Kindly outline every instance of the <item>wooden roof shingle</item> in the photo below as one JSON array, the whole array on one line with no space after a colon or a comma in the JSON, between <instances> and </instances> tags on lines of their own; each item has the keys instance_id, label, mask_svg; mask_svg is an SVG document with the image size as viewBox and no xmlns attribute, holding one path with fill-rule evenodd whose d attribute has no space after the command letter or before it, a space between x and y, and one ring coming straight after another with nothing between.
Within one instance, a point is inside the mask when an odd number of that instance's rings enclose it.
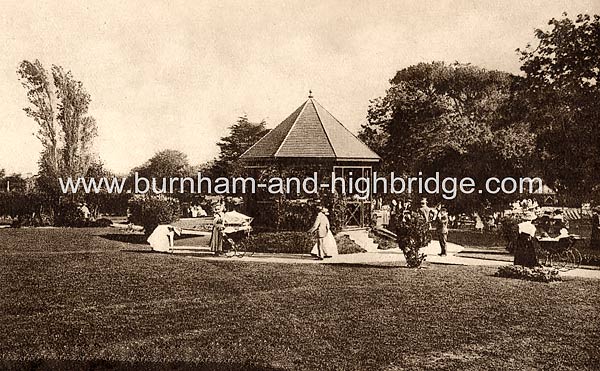
<instances>
[{"instance_id":1,"label":"wooden roof shingle","mask_svg":"<svg viewBox=\"0 0 600 371\"><path fill-rule=\"evenodd\" d=\"M281 123L239 157L244 161L257 161L300 158L305 159L319 159L339 161L349 161L378 162L381 158L346 128L332 115L310 96L305 102Z\"/></svg>"}]
</instances>

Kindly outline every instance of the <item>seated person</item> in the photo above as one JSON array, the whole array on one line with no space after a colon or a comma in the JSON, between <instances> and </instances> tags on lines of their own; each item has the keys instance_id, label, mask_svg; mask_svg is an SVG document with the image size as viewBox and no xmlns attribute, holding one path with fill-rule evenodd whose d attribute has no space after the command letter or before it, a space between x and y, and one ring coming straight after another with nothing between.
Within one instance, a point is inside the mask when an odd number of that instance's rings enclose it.
<instances>
[{"instance_id":1,"label":"seated person","mask_svg":"<svg viewBox=\"0 0 600 371\"><path fill-rule=\"evenodd\" d=\"M196 212L198 217L203 217L208 215L206 211L199 205L197 205L196 208Z\"/></svg>"}]
</instances>

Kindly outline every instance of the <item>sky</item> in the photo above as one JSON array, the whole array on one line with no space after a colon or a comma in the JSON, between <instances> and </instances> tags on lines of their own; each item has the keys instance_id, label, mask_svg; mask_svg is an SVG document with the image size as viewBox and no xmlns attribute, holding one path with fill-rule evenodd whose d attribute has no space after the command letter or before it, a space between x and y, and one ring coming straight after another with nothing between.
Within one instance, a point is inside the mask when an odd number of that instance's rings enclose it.
<instances>
[{"instance_id":1,"label":"sky","mask_svg":"<svg viewBox=\"0 0 600 371\"><path fill-rule=\"evenodd\" d=\"M0 167L11 173L36 173L41 144L35 136L37 124L22 111L28 104L25 90L19 82L16 71L20 61L39 59L48 70L53 63L71 71L91 95L90 114L99 122L95 150L108 169L123 173L144 162L161 149L177 149L187 154L192 165L213 159L218 153L217 141L240 116L247 115L251 121L265 120L270 128L274 127L306 100L310 89L318 101L355 134L365 120L370 100L383 95L396 71L417 63L436 61L472 63L484 68L519 73L519 56L514 50L535 42L534 29L547 27L548 19L560 17L565 10L572 17L579 13L600 14L600 2L596 0L542 1L405 1L401 0L339 1L53 1L3 1L0 6Z\"/></svg>"}]
</instances>

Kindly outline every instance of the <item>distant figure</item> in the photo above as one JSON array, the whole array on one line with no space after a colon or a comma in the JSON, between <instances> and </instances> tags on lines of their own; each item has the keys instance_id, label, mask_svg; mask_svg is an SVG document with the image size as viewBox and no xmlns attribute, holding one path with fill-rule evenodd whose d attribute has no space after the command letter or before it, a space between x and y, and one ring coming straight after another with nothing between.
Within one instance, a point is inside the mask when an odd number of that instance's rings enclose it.
<instances>
[{"instance_id":1,"label":"distant figure","mask_svg":"<svg viewBox=\"0 0 600 371\"><path fill-rule=\"evenodd\" d=\"M401 203L396 202L396 199L392 199L391 203L391 207L388 225L387 229L393 232L395 231L395 224L398 212L402 212L401 207Z\"/></svg>"},{"instance_id":2,"label":"distant figure","mask_svg":"<svg viewBox=\"0 0 600 371\"><path fill-rule=\"evenodd\" d=\"M590 243L590 247L596 249L600 249L600 206L593 207L593 212L591 220L591 230Z\"/></svg>"},{"instance_id":3,"label":"distant figure","mask_svg":"<svg viewBox=\"0 0 600 371\"><path fill-rule=\"evenodd\" d=\"M223 235L223 231L225 227L224 212L224 208L220 205L215 208L212 232L210 242L210 248L217 256L223 253L223 241L224 237Z\"/></svg>"},{"instance_id":4,"label":"distant figure","mask_svg":"<svg viewBox=\"0 0 600 371\"><path fill-rule=\"evenodd\" d=\"M89 220L91 213L86 203L83 203L80 207L79 209L85 221Z\"/></svg>"},{"instance_id":5,"label":"distant figure","mask_svg":"<svg viewBox=\"0 0 600 371\"><path fill-rule=\"evenodd\" d=\"M428 206L427 203L427 199L425 198L423 198L420 203L421 207L420 205L419 211L425 219L428 225L430 225L430 220L431 220L430 216L431 210Z\"/></svg>"},{"instance_id":6,"label":"distant figure","mask_svg":"<svg viewBox=\"0 0 600 371\"><path fill-rule=\"evenodd\" d=\"M312 228L307 232L311 234L316 233L317 239L317 259L322 260L325 258L331 257L326 249L325 241L324 241L330 231L330 224L328 219L325 214L328 210L324 207L318 206L318 213L316 217L315 221Z\"/></svg>"},{"instance_id":7,"label":"distant figure","mask_svg":"<svg viewBox=\"0 0 600 371\"><path fill-rule=\"evenodd\" d=\"M389 205L384 205L381 207L382 215L382 225L386 228L389 226L390 222L390 218L392 211L391 206Z\"/></svg>"},{"instance_id":8,"label":"distant figure","mask_svg":"<svg viewBox=\"0 0 600 371\"><path fill-rule=\"evenodd\" d=\"M479 214L475 213L475 227L476 231L483 233L484 225L482 220Z\"/></svg>"},{"instance_id":9,"label":"distant figure","mask_svg":"<svg viewBox=\"0 0 600 371\"><path fill-rule=\"evenodd\" d=\"M454 228L458 227L457 226L456 223L457 219L455 215L449 215L448 217L449 221L449 225L450 225Z\"/></svg>"},{"instance_id":10,"label":"distant figure","mask_svg":"<svg viewBox=\"0 0 600 371\"><path fill-rule=\"evenodd\" d=\"M207 216L207 214L205 210L199 205L196 205L195 207L197 215L197 217L202 217Z\"/></svg>"},{"instance_id":11,"label":"distant figure","mask_svg":"<svg viewBox=\"0 0 600 371\"><path fill-rule=\"evenodd\" d=\"M448 226L449 221L447 209L445 207L441 207L440 211L437 214L435 218L436 226L436 232L441 249L440 256L447 256L447 248Z\"/></svg>"}]
</instances>

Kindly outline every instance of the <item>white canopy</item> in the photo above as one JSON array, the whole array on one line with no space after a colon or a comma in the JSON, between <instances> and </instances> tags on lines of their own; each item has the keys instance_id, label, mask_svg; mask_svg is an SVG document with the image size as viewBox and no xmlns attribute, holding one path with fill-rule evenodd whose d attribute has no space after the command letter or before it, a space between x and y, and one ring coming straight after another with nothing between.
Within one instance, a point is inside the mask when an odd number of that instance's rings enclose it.
<instances>
[{"instance_id":1,"label":"white canopy","mask_svg":"<svg viewBox=\"0 0 600 371\"><path fill-rule=\"evenodd\" d=\"M253 220L253 218L243 214L236 211L232 211L224 213L224 222L226 226L229 225L235 225L250 224Z\"/></svg>"}]
</instances>

